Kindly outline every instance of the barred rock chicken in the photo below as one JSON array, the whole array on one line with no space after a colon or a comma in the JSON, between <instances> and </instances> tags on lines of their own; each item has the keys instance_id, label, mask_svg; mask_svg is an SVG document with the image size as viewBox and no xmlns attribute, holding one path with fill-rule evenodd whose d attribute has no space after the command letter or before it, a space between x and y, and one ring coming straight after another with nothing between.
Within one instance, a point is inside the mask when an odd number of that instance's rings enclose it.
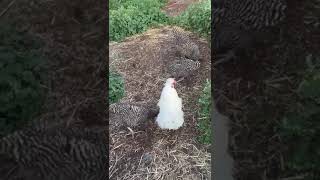
<instances>
[{"instance_id":1,"label":"barred rock chicken","mask_svg":"<svg viewBox=\"0 0 320 180\"><path fill-rule=\"evenodd\" d=\"M286 3L282 0L220 0L214 3L213 14L213 30L214 34L213 41L213 49L218 56L219 61L214 64L227 61L233 58L238 52L253 46L254 40L258 39L259 40L266 35L265 33L271 28L279 24L285 17Z\"/></svg>"},{"instance_id":2,"label":"barred rock chicken","mask_svg":"<svg viewBox=\"0 0 320 180\"><path fill-rule=\"evenodd\" d=\"M190 59L179 57L181 58L178 58L172 62L170 64L168 68L168 73L173 77L176 79L184 78L190 76L200 68L200 62L198 61L194 61Z\"/></svg>"},{"instance_id":3,"label":"barred rock chicken","mask_svg":"<svg viewBox=\"0 0 320 180\"><path fill-rule=\"evenodd\" d=\"M156 119L156 121L158 125L161 129L168 129L175 130L179 128L183 125L184 121L184 114L182 110L182 101L179 97L175 88L176 81L172 78L170 78L166 80L165 86L162 91L158 105L160 107L160 111Z\"/></svg>"},{"instance_id":4,"label":"barred rock chicken","mask_svg":"<svg viewBox=\"0 0 320 180\"><path fill-rule=\"evenodd\" d=\"M118 127L123 126L132 127L136 127L155 117L158 113L159 112L159 108L155 105L150 104L128 103L114 103L109 106L109 122L112 127Z\"/></svg>"},{"instance_id":5,"label":"barred rock chicken","mask_svg":"<svg viewBox=\"0 0 320 180\"><path fill-rule=\"evenodd\" d=\"M188 35L184 34L182 31L175 27L172 30L172 34L174 38L176 48L177 48L178 55L181 57L183 57L197 61L199 60L200 56L200 54L199 47L193 42L192 41Z\"/></svg>"},{"instance_id":6,"label":"barred rock chicken","mask_svg":"<svg viewBox=\"0 0 320 180\"><path fill-rule=\"evenodd\" d=\"M15 180L19 179L28 180L67 180L71 179L88 180L104 180L107 176L107 148L105 131L98 132L94 130L82 128L70 128L62 127L58 128L30 128L16 132L0 139L0 178L8 180Z\"/></svg>"}]
</instances>

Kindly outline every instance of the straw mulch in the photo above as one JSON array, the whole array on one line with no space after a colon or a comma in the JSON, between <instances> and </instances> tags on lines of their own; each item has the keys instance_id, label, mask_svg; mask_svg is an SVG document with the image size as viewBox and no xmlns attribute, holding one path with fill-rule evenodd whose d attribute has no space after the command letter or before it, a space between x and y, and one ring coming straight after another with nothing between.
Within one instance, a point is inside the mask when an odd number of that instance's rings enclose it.
<instances>
[{"instance_id":1,"label":"straw mulch","mask_svg":"<svg viewBox=\"0 0 320 180\"><path fill-rule=\"evenodd\" d=\"M176 131L168 131L159 129L153 120L149 121L146 129L126 129L110 134L109 140L110 142L109 150L110 154L109 165L110 179L199 179L210 179L210 162L211 156L208 151L209 147L199 144L196 139L198 133L196 127L197 121L197 112L199 108L197 102L203 88L204 83L206 79L210 79L210 49L208 43L204 40L190 34L193 40L198 44L201 54L201 67L199 71L190 81L178 83L177 90L183 102L183 110L185 114L185 123L183 127ZM110 43L109 52L109 64L110 70L118 72L124 78L125 84L125 97L120 101L133 102L144 102L157 103L165 81L169 76L165 71L166 66L175 56L173 45L173 39L169 32L171 27L166 26L155 29L151 29L142 34L131 37L120 43Z\"/></svg>"}]
</instances>

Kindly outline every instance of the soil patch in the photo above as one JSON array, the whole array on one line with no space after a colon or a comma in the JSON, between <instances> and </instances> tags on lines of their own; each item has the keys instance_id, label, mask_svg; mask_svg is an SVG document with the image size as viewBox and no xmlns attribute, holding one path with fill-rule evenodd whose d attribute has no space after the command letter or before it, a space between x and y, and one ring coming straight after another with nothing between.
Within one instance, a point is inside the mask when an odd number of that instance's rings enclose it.
<instances>
[{"instance_id":1,"label":"soil patch","mask_svg":"<svg viewBox=\"0 0 320 180\"><path fill-rule=\"evenodd\" d=\"M194 3L200 2L200 0L169 0L167 4L163 9L165 13L169 16L177 16L179 15L188 8L188 6Z\"/></svg>"}]
</instances>

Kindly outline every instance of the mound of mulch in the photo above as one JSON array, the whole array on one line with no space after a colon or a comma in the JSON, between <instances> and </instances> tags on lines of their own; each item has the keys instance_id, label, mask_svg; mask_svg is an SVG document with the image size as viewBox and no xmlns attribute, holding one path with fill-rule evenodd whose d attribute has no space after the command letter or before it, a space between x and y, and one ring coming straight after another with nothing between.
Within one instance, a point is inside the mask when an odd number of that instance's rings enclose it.
<instances>
[{"instance_id":1,"label":"mound of mulch","mask_svg":"<svg viewBox=\"0 0 320 180\"><path fill-rule=\"evenodd\" d=\"M303 21L303 17L306 12L304 1L288 1L288 17L280 28L281 30L274 34L277 38L273 45L260 47L248 58L241 58L236 62L230 62L216 66L214 72L214 77L213 82L215 102L219 111L230 118L231 122L230 141L230 150L235 162L235 176L237 180L260 179L278 179L287 176L284 171L285 167L284 161L287 149L276 129L284 115L294 101L295 92L301 79L301 73L305 68L305 59L308 54L317 54L319 49L319 32L315 34L308 31Z\"/></svg>"},{"instance_id":2,"label":"mound of mulch","mask_svg":"<svg viewBox=\"0 0 320 180\"><path fill-rule=\"evenodd\" d=\"M178 83L177 88L178 94L182 99L185 116L185 123L183 127L176 131L167 131L159 129L155 124L155 120L151 120L145 129L126 129L110 134L110 144L109 148L110 156L110 179L195 179L210 179L210 154L207 149L210 147L199 144L196 140L198 134L197 129L197 113L199 109L197 102L202 91L206 79L210 79L210 70L211 62L209 45L206 41L188 32L184 31L184 33L190 34L194 42L199 46L201 54L201 66L199 72L194 75L190 81ZM120 101L125 102L147 102L157 104L165 81L169 76L165 70L169 62L176 56L173 46L174 42L170 32L171 27L167 26L155 29L151 29L140 35L133 36L119 43L110 43L109 66L111 71L115 71L121 75L124 79L125 85L125 97Z\"/></svg>"}]
</instances>

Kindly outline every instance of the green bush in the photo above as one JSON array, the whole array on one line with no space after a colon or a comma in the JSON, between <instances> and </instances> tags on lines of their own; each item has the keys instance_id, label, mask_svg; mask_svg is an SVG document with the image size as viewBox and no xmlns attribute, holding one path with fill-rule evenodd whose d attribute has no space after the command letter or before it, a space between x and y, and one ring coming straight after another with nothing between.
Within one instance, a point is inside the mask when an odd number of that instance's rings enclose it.
<instances>
[{"instance_id":1,"label":"green bush","mask_svg":"<svg viewBox=\"0 0 320 180\"><path fill-rule=\"evenodd\" d=\"M170 23L183 27L194 32L196 32L203 36L207 37L210 41L211 31L211 2L212 1L206 0L199 3L193 4L189 6L187 10L180 15L174 18L173 19Z\"/></svg>"},{"instance_id":2,"label":"green bush","mask_svg":"<svg viewBox=\"0 0 320 180\"><path fill-rule=\"evenodd\" d=\"M109 95L108 99L110 104L117 102L124 96L124 82L122 77L118 74L114 72L110 72L109 75L109 91Z\"/></svg>"},{"instance_id":3,"label":"green bush","mask_svg":"<svg viewBox=\"0 0 320 180\"><path fill-rule=\"evenodd\" d=\"M0 120L0 136L3 136L19 128L37 116L41 111L43 101L44 91L41 85L45 79L44 72L45 59L40 54L39 49L41 46L40 42L24 33L17 32L11 27L1 24L0 36L1 40L0 45Z\"/></svg>"},{"instance_id":4,"label":"green bush","mask_svg":"<svg viewBox=\"0 0 320 180\"><path fill-rule=\"evenodd\" d=\"M209 80L207 80L204 87L203 92L199 99L200 108L198 122L198 128L200 131L199 141L202 143L206 144L210 144L211 142L212 135L211 117L212 100L211 95L211 81Z\"/></svg>"},{"instance_id":5,"label":"green bush","mask_svg":"<svg viewBox=\"0 0 320 180\"><path fill-rule=\"evenodd\" d=\"M112 1L111 2L112 5L115 8L110 10L109 27L109 37L111 41L120 41L129 36L146 31L149 27L167 22L168 17L162 12L160 8L162 7L164 3L156 0L128 0L116 3Z\"/></svg>"},{"instance_id":6,"label":"green bush","mask_svg":"<svg viewBox=\"0 0 320 180\"><path fill-rule=\"evenodd\" d=\"M125 0L109 0L109 10L115 10L119 8L123 2L127 1Z\"/></svg>"},{"instance_id":7,"label":"green bush","mask_svg":"<svg viewBox=\"0 0 320 180\"><path fill-rule=\"evenodd\" d=\"M320 71L313 67L312 71L306 72L306 77L301 83L298 89L298 99L295 106L286 115L282 120L280 125L279 132L285 143L288 147L287 157L286 164L287 168L290 172L309 173L312 179L315 174L320 174L320 127Z\"/></svg>"}]
</instances>

